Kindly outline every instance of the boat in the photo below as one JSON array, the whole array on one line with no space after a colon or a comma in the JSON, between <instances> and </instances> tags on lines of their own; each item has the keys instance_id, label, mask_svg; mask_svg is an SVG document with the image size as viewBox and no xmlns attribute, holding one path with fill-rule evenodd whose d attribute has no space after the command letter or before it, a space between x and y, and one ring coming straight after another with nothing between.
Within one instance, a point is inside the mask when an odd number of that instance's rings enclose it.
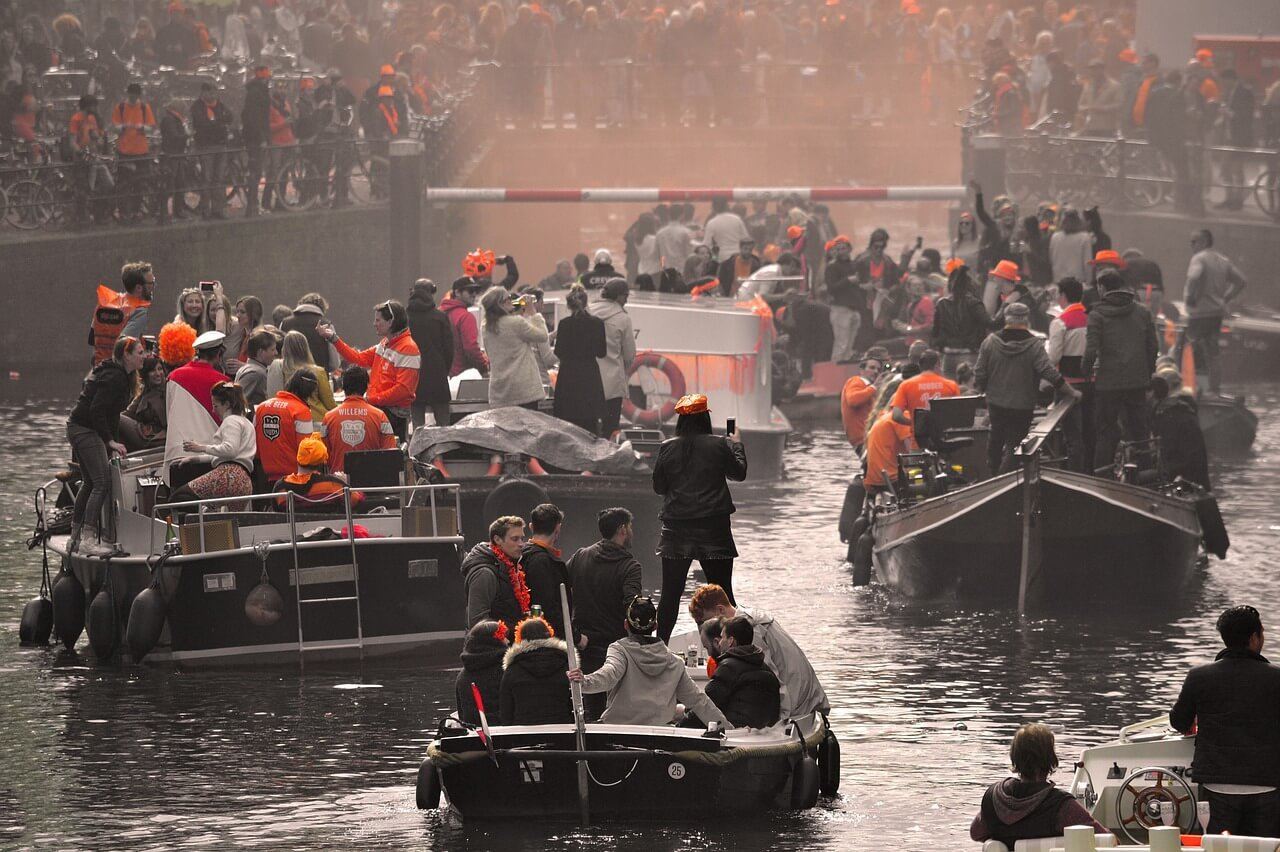
<instances>
[{"instance_id":1,"label":"boat","mask_svg":"<svg viewBox=\"0 0 1280 852\"><path fill-rule=\"evenodd\" d=\"M1250 380L1274 380L1280 372L1280 311L1270 307L1252 305L1241 307L1234 315L1224 318L1219 344L1223 375L1233 381Z\"/></svg>"},{"instance_id":2,"label":"boat","mask_svg":"<svg viewBox=\"0 0 1280 852\"><path fill-rule=\"evenodd\" d=\"M1019 469L969 484L952 485L949 467L943 460L954 442L935 434L924 438L941 449L899 456L899 490L881 495L858 537L870 537L853 550L855 559L871 562L878 582L908 599L1017 600L1021 612L1027 605L1157 596L1176 597L1194 575L1203 542L1222 559L1228 547L1212 495L1180 479L1168 484L1153 480L1158 471L1158 443L1142 442L1125 447L1124 463L1118 466L1124 478L1106 478L1064 470L1045 457L1045 443L1074 401L1062 399L1034 426L1016 454ZM917 435L929 419L917 411Z\"/></svg>"},{"instance_id":3,"label":"boat","mask_svg":"<svg viewBox=\"0 0 1280 852\"><path fill-rule=\"evenodd\" d=\"M1258 416L1246 406L1244 397L1204 394L1196 400L1198 418L1209 455L1217 457L1237 457L1247 454L1251 449L1256 437Z\"/></svg>"},{"instance_id":4,"label":"boat","mask_svg":"<svg viewBox=\"0 0 1280 852\"><path fill-rule=\"evenodd\" d=\"M820 785L812 754L833 754L822 746L831 734L821 713L782 722L768 729L707 729L586 723L584 746L577 746L575 724L471 728L451 717L442 724L420 768L417 781L418 807L436 809L443 791L448 814L462 822L529 819L577 819L580 813L578 763L585 760L588 771L588 795L591 818L705 819L712 814L755 814L774 809L806 809L816 804ZM834 758L838 778L838 749Z\"/></svg>"},{"instance_id":5,"label":"boat","mask_svg":"<svg viewBox=\"0 0 1280 852\"><path fill-rule=\"evenodd\" d=\"M56 577L48 577L55 638L74 650L85 627L89 646L98 658L190 665L288 663L302 660L412 653L426 664L453 664L462 645L465 603L460 569L460 496L457 484L401 484L394 487L361 487L367 509L353 511L351 486L342 491L342 501L326 512L307 511L290 495L282 508L271 494L155 505L163 450L113 460L112 495L120 554L108 557L68 552L69 513L74 481L52 480L38 494L37 531L33 541L58 568ZM171 511L177 515L177 523L162 518ZM247 510L228 510L248 501Z\"/></svg>"}]
</instances>

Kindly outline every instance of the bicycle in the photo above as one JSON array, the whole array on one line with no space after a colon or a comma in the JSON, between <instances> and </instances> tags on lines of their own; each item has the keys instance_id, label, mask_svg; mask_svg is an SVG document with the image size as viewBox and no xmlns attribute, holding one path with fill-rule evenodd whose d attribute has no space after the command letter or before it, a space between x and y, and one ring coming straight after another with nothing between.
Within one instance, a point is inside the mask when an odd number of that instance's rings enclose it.
<instances>
[{"instance_id":1,"label":"bicycle","mask_svg":"<svg viewBox=\"0 0 1280 852\"><path fill-rule=\"evenodd\" d=\"M1255 180L1253 186L1253 192L1255 200L1261 210L1272 219L1280 222L1280 169L1273 167L1267 167Z\"/></svg>"}]
</instances>

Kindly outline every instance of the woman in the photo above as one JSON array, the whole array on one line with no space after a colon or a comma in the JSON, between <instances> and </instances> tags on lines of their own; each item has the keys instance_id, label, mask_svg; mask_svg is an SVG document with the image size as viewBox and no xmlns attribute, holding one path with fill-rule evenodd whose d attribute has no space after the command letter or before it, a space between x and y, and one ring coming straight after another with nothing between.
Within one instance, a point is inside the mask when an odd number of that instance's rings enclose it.
<instances>
[{"instance_id":1,"label":"woman","mask_svg":"<svg viewBox=\"0 0 1280 852\"><path fill-rule=\"evenodd\" d=\"M454 354L453 329L448 317L438 309L436 301L437 286L430 279L419 279L413 286L406 307L411 335L420 352L421 361L418 385L412 409L415 427L424 424L426 410L431 409L436 427L450 425L450 411L451 393L448 380Z\"/></svg>"},{"instance_id":2,"label":"woman","mask_svg":"<svg viewBox=\"0 0 1280 852\"><path fill-rule=\"evenodd\" d=\"M192 327L198 335L208 331L221 331L225 334L225 314L221 315L222 322L219 328L219 315L223 309L221 303L215 298L211 298L198 288L185 288L178 295L174 322L182 322Z\"/></svg>"},{"instance_id":3,"label":"woman","mask_svg":"<svg viewBox=\"0 0 1280 852\"><path fill-rule=\"evenodd\" d=\"M1072 207L1067 207L1062 212L1058 230L1049 238L1049 257L1052 270L1052 280L1056 282L1070 276L1079 281L1090 281L1091 269L1090 261L1094 258L1092 236L1085 228L1083 219L1078 211Z\"/></svg>"},{"instance_id":4,"label":"woman","mask_svg":"<svg viewBox=\"0 0 1280 852\"><path fill-rule=\"evenodd\" d=\"M169 502L244 496L253 494L252 475L256 450L256 440L254 426L244 415L246 403L241 386L229 381L215 384L210 393L215 413L222 420L209 444L188 440L183 443L184 451L205 454L201 460L212 464L213 470L192 480L172 493ZM224 504L231 512L245 509L245 504Z\"/></svg>"},{"instance_id":5,"label":"woman","mask_svg":"<svg viewBox=\"0 0 1280 852\"><path fill-rule=\"evenodd\" d=\"M478 689L488 718L493 721L495 711L499 711L500 699L500 688L503 672L502 665L508 644L508 627L504 621L483 620L471 627L466 636L461 654L462 667L455 680L455 691L459 719L465 723L480 725L480 716L472 692L473 683Z\"/></svg>"},{"instance_id":6,"label":"woman","mask_svg":"<svg viewBox=\"0 0 1280 852\"><path fill-rule=\"evenodd\" d=\"M587 311L588 295L582 284L573 284L565 300L571 314L560 321L556 334L555 354L561 359L553 407L554 415L586 430L594 435L598 435L604 406L604 391L597 359L607 356L606 332L604 322Z\"/></svg>"},{"instance_id":7,"label":"woman","mask_svg":"<svg viewBox=\"0 0 1280 852\"><path fill-rule=\"evenodd\" d=\"M976 288L968 267L961 265L951 271L948 281L947 295L936 301L930 345L942 355L943 374L949 377L954 376L961 363L976 363L978 350L989 329L990 317L980 298L975 295Z\"/></svg>"},{"instance_id":8,"label":"woman","mask_svg":"<svg viewBox=\"0 0 1280 852\"><path fill-rule=\"evenodd\" d=\"M665 643L671 636L691 561L697 559L709 583L720 585L733 603L732 579L733 561L737 554L729 518L735 510L726 480L743 481L747 473L747 459L737 431L725 437L713 436L706 396L691 393L677 401L676 437L662 443L655 461L652 479L654 491L663 497L658 555L662 558L663 581L658 616L658 635Z\"/></svg>"},{"instance_id":9,"label":"woman","mask_svg":"<svg viewBox=\"0 0 1280 852\"><path fill-rule=\"evenodd\" d=\"M951 257L961 260L965 266L972 270L977 269L980 250L980 245L975 218L971 213L966 211L960 213L957 225L956 236L951 245Z\"/></svg>"},{"instance_id":10,"label":"woman","mask_svg":"<svg viewBox=\"0 0 1280 852\"><path fill-rule=\"evenodd\" d=\"M122 442L131 453L163 445L167 426L166 407L166 388L167 374L164 363L156 356L145 356L140 372L140 386L137 394L120 417L119 426Z\"/></svg>"},{"instance_id":11,"label":"woman","mask_svg":"<svg viewBox=\"0 0 1280 852\"><path fill-rule=\"evenodd\" d=\"M693 243L693 253L687 259L683 270L685 282L689 284L715 275L718 267L713 258L709 247L704 243Z\"/></svg>"},{"instance_id":12,"label":"woman","mask_svg":"<svg viewBox=\"0 0 1280 852\"><path fill-rule=\"evenodd\" d=\"M1026 724L1017 730L1010 746L1010 760L1017 777L1007 777L989 787L983 795L979 814L973 820L970 831L971 839L977 842L993 839L1003 842L1011 849L1019 839L1062 836L1066 827L1079 825L1092 826L1097 834L1108 832L1066 791L1057 789L1048 777L1059 765L1053 732L1043 724Z\"/></svg>"},{"instance_id":13,"label":"woman","mask_svg":"<svg viewBox=\"0 0 1280 852\"><path fill-rule=\"evenodd\" d=\"M539 616L522 620L516 627L514 644L503 654L499 699L501 725L531 725L568 723L573 721L566 675L568 668L566 642L556 637L549 623ZM487 713L494 712L486 705Z\"/></svg>"},{"instance_id":14,"label":"woman","mask_svg":"<svg viewBox=\"0 0 1280 852\"><path fill-rule=\"evenodd\" d=\"M481 300L484 316L484 347L490 362L489 403L491 407L518 406L536 410L538 403L546 397L533 345L547 342L548 334L544 319L537 313L535 299L528 297L516 298L502 287L493 287L486 292Z\"/></svg>"},{"instance_id":15,"label":"woman","mask_svg":"<svg viewBox=\"0 0 1280 852\"><path fill-rule=\"evenodd\" d=\"M247 350L249 337L262 326L263 306L260 300L253 296L246 296L235 302L233 320L229 326L225 343L229 356L226 360L226 372L233 376L246 362L248 358Z\"/></svg>"},{"instance_id":16,"label":"woman","mask_svg":"<svg viewBox=\"0 0 1280 852\"><path fill-rule=\"evenodd\" d=\"M332 325L327 322L316 329L323 339L332 343L341 357L370 371L369 387L365 397L367 402L383 410L399 440L406 441L409 420L418 385L421 360L420 352L408 329L408 315L403 304L395 300L387 300L375 306L373 322L375 332L381 339L378 345L364 350L356 350L340 339Z\"/></svg>"},{"instance_id":17,"label":"woman","mask_svg":"<svg viewBox=\"0 0 1280 852\"><path fill-rule=\"evenodd\" d=\"M145 17L140 17L136 23L134 33L127 46L126 51L128 55L120 58L128 58L146 65L157 65L157 54L155 48L155 31L151 22Z\"/></svg>"},{"instance_id":18,"label":"woman","mask_svg":"<svg viewBox=\"0 0 1280 852\"><path fill-rule=\"evenodd\" d=\"M647 275L655 280L660 276L662 268L662 261L658 248L656 237L658 222L656 216L650 212L644 212L638 219L635 237L638 260L637 273Z\"/></svg>"},{"instance_id":19,"label":"woman","mask_svg":"<svg viewBox=\"0 0 1280 852\"><path fill-rule=\"evenodd\" d=\"M110 473L109 454L125 455L128 451L120 441L119 418L133 396L137 373L146 357L142 342L129 336L120 336L114 347L112 357L97 365L85 380L79 397L67 421L67 435L73 458L81 469L82 483L76 495L69 549L92 555L105 555L117 551L114 541L114 520L109 511L104 527L102 515L110 494Z\"/></svg>"},{"instance_id":20,"label":"woman","mask_svg":"<svg viewBox=\"0 0 1280 852\"><path fill-rule=\"evenodd\" d=\"M272 397L285 388L287 377L291 377L300 369L306 368L316 376L318 391L306 400L311 409L313 422L322 424L325 413L337 407L328 374L313 361L306 337L299 331L290 331L285 334L279 357L267 367L267 398Z\"/></svg>"}]
</instances>

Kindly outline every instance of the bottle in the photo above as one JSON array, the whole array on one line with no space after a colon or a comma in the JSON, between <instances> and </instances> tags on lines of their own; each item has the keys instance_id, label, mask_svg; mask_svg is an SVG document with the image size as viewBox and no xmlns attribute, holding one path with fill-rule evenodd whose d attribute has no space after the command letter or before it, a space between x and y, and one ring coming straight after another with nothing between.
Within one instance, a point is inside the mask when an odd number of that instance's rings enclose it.
<instances>
[{"instance_id":1,"label":"bottle","mask_svg":"<svg viewBox=\"0 0 1280 852\"><path fill-rule=\"evenodd\" d=\"M533 604L530 611L530 618L543 618L543 610L540 604Z\"/></svg>"},{"instance_id":2,"label":"bottle","mask_svg":"<svg viewBox=\"0 0 1280 852\"><path fill-rule=\"evenodd\" d=\"M688 648L686 655L686 667L696 667L698 663L698 646L692 643Z\"/></svg>"}]
</instances>

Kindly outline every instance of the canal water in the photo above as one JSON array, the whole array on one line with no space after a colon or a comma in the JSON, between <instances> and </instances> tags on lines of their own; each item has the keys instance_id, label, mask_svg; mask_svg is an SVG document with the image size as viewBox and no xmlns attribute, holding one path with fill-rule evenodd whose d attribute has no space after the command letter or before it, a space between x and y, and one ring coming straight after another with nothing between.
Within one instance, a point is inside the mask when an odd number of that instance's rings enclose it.
<instances>
[{"instance_id":1,"label":"canal water","mask_svg":"<svg viewBox=\"0 0 1280 852\"><path fill-rule=\"evenodd\" d=\"M1214 468L1233 545L1228 561L1210 563L1185 601L1155 609L1138 600L1019 622L1011 610L910 607L874 587L855 589L834 528L851 465L848 447L836 431L797 434L787 452L788 480L744 495L734 529L742 553L734 583L743 602L772 611L808 652L832 700L832 723L844 746L841 797L806 814L674 824L618 824L584 830L570 824L461 828L415 810L412 779L438 717L452 709L454 672L428 671L410 661L232 671L198 671L97 664L88 657L18 647L18 613L39 588L39 554L26 551L32 489L63 464L66 399L42 396L34 382L0 384L0 768L0 848L173 848L408 849L833 850L865 845L903 850L963 848L983 787L1005 773L1008 737L1022 722L1045 721L1057 732L1063 784L1080 749L1114 735L1118 726L1166 713L1188 666L1211 659L1220 645L1212 624L1222 607L1243 601L1259 606L1268 625L1280 620L1273 556L1280 548L1280 514L1274 501L1280 474L1280 385L1245 388L1263 423L1254 458Z\"/></svg>"}]
</instances>

